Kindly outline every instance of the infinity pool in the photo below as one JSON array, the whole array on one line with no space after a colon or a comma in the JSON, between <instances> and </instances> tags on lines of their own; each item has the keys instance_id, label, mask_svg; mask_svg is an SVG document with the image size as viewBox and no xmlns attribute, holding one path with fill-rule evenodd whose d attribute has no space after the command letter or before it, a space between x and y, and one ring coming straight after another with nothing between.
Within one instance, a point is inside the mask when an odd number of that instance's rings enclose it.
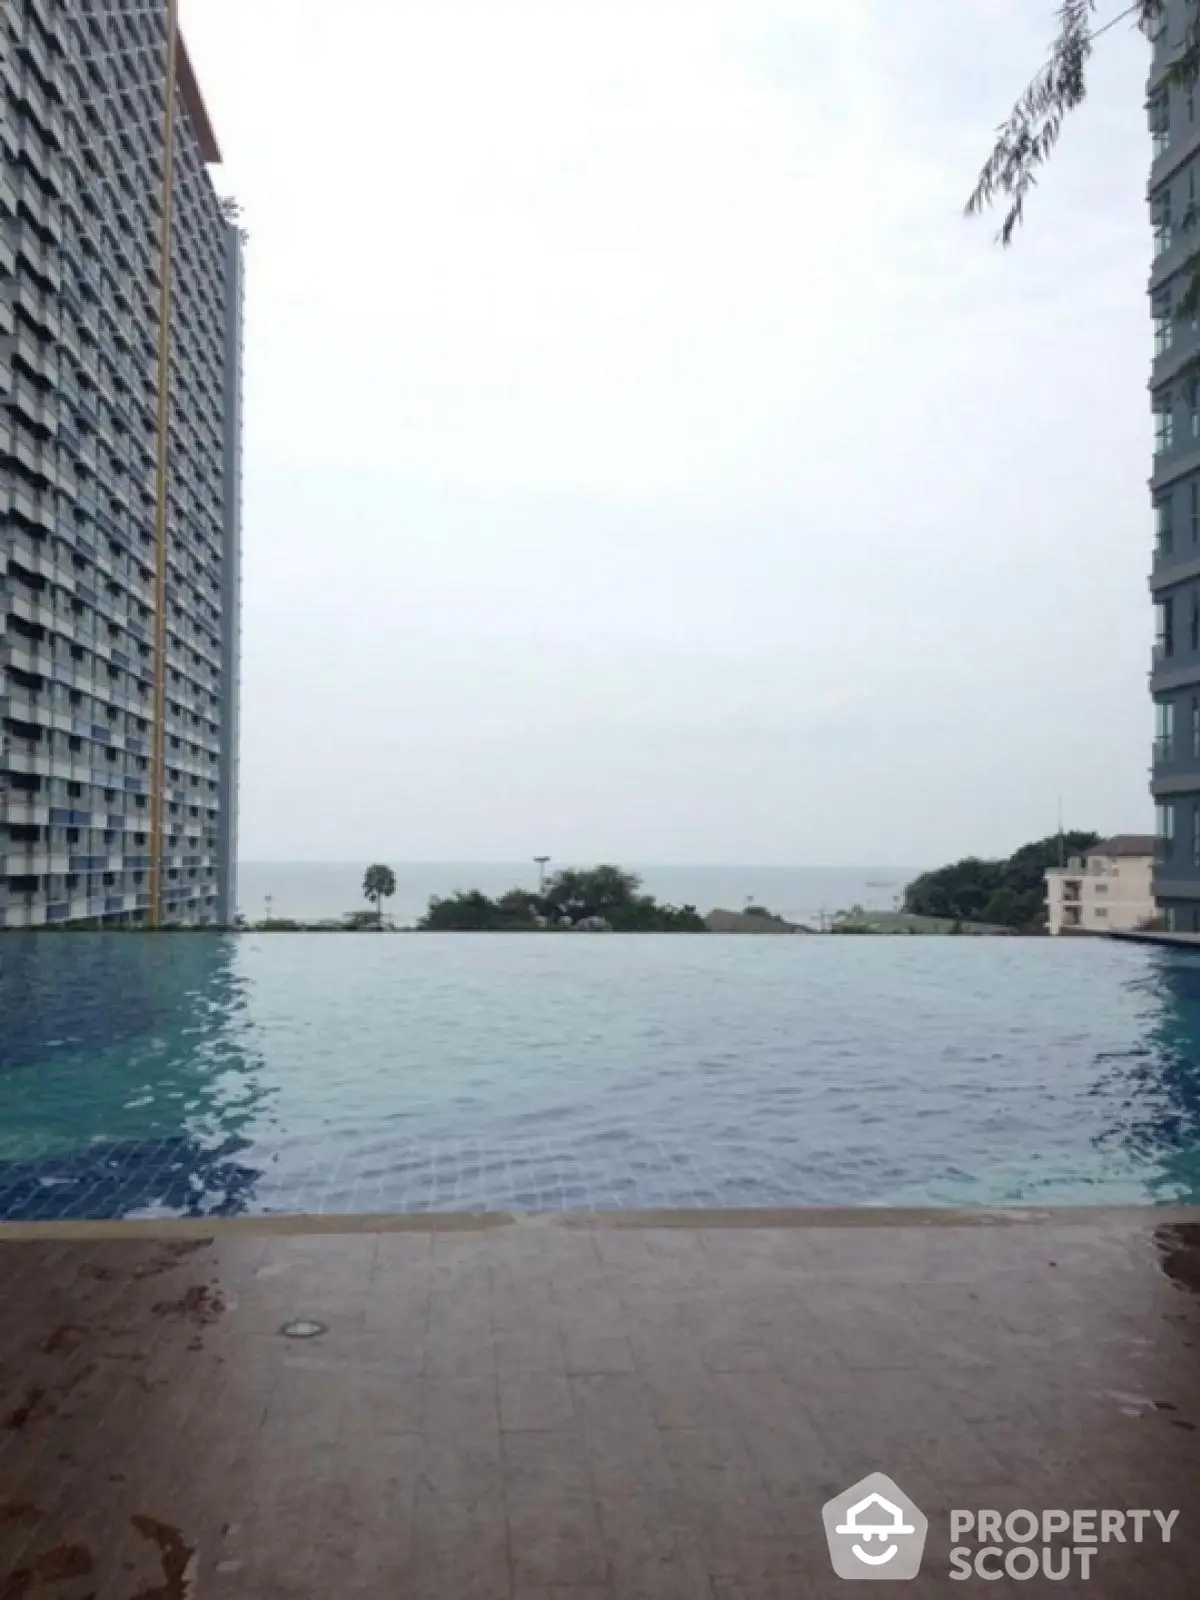
<instances>
[{"instance_id":1,"label":"infinity pool","mask_svg":"<svg viewBox=\"0 0 1200 1600\"><path fill-rule=\"evenodd\" d=\"M1097 942L950 939L488 936L165 936L61 934L0 937L0 1218L63 1219L258 1213L341 1213L838 1204L1142 1203L1200 1201L1200 958Z\"/></svg>"}]
</instances>

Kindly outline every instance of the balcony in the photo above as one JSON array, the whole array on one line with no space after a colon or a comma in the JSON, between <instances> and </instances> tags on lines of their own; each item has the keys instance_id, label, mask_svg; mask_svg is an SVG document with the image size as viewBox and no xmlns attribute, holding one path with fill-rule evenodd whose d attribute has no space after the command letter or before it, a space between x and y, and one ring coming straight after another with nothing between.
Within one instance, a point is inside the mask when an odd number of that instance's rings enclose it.
<instances>
[{"instance_id":1,"label":"balcony","mask_svg":"<svg viewBox=\"0 0 1200 1600\"><path fill-rule=\"evenodd\" d=\"M35 63L43 79L47 81L53 81L54 72L49 53L37 30L27 28L21 36L19 47L20 51ZM46 9L38 4L39 15Z\"/></svg>"},{"instance_id":2,"label":"balcony","mask_svg":"<svg viewBox=\"0 0 1200 1600\"><path fill-rule=\"evenodd\" d=\"M51 728L54 724L54 709L48 700L40 696L33 697L14 695L9 702L9 715L19 722Z\"/></svg>"},{"instance_id":3,"label":"balcony","mask_svg":"<svg viewBox=\"0 0 1200 1600\"><path fill-rule=\"evenodd\" d=\"M49 826L49 807L30 798L23 798L21 791L8 791L7 794L0 793L0 823L12 826Z\"/></svg>"},{"instance_id":4,"label":"balcony","mask_svg":"<svg viewBox=\"0 0 1200 1600\"><path fill-rule=\"evenodd\" d=\"M21 126L19 141L19 148L29 165L43 180L47 180L51 163L41 141L40 135L34 133L32 124L26 120ZM42 213L39 207L45 202L39 190L28 196L29 203L28 210L41 221ZM33 185L27 185L31 190Z\"/></svg>"},{"instance_id":5,"label":"balcony","mask_svg":"<svg viewBox=\"0 0 1200 1600\"><path fill-rule=\"evenodd\" d=\"M10 854L3 859L3 873L10 877L38 877L48 875L64 875L68 870L69 856L45 847L39 847L22 854Z\"/></svg>"},{"instance_id":6,"label":"balcony","mask_svg":"<svg viewBox=\"0 0 1200 1600\"><path fill-rule=\"evenodd\" d=\"M22 671L48 677L52 676L54 671L54 659L49 653L32 641L26 640L19 643L10 634L7 639L0 640L0 662L8 661Z\"/></svg>"},{"instance_id":7,"label":"balcony","mask_svg":"<svg viewBox=\"0 0 1200 1600\"><path fill-rule=\"evenodd\" d=\"M10 899L7 905L0 907L0 927L15 928L25 928L41 926L45 921L45 908L35 903L35 896L25 895L14 901Z\"/></svg>"}]
</instances>

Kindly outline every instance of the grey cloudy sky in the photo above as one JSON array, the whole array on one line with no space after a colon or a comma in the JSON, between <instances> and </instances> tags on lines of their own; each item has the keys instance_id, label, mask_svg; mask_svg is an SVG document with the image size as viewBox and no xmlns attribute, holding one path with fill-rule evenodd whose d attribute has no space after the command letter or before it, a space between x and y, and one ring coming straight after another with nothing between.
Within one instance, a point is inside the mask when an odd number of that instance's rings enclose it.
<instances>
[{"instance_id":1,"label":"grey cloudy sky","mask_svg":"<svg viewBox=\"0 0 1200 1600\"><path fill-rule=\"evenodd\" d=\"M219 183L240 195L252 234L248 290L242 851L247 858L523 859L536 847L563 859L900 864L1003 851L1053 828L1060 792L1070 824L1114 831L1148 827L1149 473L1145 45L1122 25L1103 41L1090 102L1071 125L1013 252L959 214L992 130L1045 52L1054 0L510 0L184 0L184 25L228 159Z\"/></svg>"}]
</instances>

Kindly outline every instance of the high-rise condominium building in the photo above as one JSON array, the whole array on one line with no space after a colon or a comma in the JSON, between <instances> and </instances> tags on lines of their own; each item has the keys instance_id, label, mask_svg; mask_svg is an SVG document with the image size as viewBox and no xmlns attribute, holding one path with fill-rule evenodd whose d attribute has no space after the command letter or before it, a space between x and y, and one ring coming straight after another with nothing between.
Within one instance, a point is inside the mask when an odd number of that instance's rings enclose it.
<instances>
[{"instance_id":1,"label":"high-rise condominium building","mask_svg":"<svg viewBox=\"0 0 1200 1600\"><path fill-rule=\"evenodd\" d=\"M1154 331L1154 357L1150 383L1154 422L1154 456L1151 483L1156 534L1151 581L1157 622L1150 682L1156 718L1152 781L1157 810L1156 897L1168 926L1178 931L1200 931L1200 305L1193 312L1187 292L1191 277L1188 259L1200 246L1200 85L1167 81L1169 73L1197 20L1196 0L1167 0L1155 42L1148 99L1153 148L1149 195L1154 247L1150 292Z\"/></svg>"},{"instance_id":2,"label":"high-rise condominium building","mask_svg":"<svg viewBox=\"0 0 1200 1600\"><path fill-rule=\"evenodd\" d=\"M107 923L231 922L235 909L240 573L242 235L233 207L218 198L208 170L221 156L169 0L0 0L0 928L94 919Z\"/></svg>"}]
</instances>

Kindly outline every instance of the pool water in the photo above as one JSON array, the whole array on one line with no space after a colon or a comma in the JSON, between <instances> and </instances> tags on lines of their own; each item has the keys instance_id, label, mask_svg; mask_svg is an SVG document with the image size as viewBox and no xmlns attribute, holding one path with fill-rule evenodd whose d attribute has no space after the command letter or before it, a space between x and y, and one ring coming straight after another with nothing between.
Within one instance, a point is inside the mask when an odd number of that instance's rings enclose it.
<instances>
[{"instance_id":1,"label":"pool water","mask_svg":"<svg viewBox=\"0 0 1200 1600\"><path fill-rule=\"evenodd\" d=\"M1200 1201L1200 956L1092 941L865 938L31 934L0 937L0 1216L11 1220L225 1215L805 1205L1169 1203Z\"/></svg>"}]
</instances>

